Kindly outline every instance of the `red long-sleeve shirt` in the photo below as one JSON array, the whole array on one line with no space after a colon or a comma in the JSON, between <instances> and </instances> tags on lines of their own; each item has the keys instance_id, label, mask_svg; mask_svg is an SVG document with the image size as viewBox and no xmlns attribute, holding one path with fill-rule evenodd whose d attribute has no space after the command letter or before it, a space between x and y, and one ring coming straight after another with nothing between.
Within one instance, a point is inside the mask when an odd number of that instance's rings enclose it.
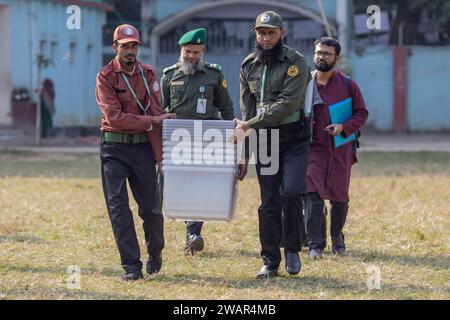
<instances>
[{"instance_id":1,"label":"red long-sleeve shirt","mask_svg":"<svg viewBox=\"0 0 450 320\"><path fill-rule=\"evenodd\" d=\"M157 116L162 114L162 110L160 104L160 88L159 83L151 66L136 61L135 70L131 76L124 70L117 57L101 69L97 76L96 87L96 98L103 115L102 117L101 130L102 132L106 131L120 133L130 133L132 134L146 132L152 125L152 116ZM157 161L161 161L161 152L162 134L160 125L153 125L153 130L148 132L150 141ZM140 109L136 100L128 88L122 74L123 73L127 76L131 85L143 107L145 108L150 100L150 106L145 116ZM143 80L140 73L139 64L142 68L150 89L150 97L149 97Z\"/></svg>"}]
</instances>

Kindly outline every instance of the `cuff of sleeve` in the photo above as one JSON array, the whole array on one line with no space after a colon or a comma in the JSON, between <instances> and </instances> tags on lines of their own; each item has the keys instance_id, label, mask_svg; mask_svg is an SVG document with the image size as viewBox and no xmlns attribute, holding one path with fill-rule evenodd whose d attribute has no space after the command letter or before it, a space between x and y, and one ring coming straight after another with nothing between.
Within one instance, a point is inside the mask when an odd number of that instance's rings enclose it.
<instances>
[{"instance_id":1,"label":"cuff of sleeve","mask_svg":"<svg viewBox=\"0 0 450 320\"><path fill-rule=\"evenodd\" d=\"M346 138L352 134L353 133L347 126L343 125L343 129L342 133L345 138Z\"/></svg>"},{"instance_id":2,"label":"cuff of sleeve","mask_svg":"<svg viewBox=\"0 0 450 320\"><path fill-rule=\"evenodd\" d=\"M251 129L258 129L262 127L262 120L257 116L247 121L248 124Z\"/></svg>"}]
</instances>

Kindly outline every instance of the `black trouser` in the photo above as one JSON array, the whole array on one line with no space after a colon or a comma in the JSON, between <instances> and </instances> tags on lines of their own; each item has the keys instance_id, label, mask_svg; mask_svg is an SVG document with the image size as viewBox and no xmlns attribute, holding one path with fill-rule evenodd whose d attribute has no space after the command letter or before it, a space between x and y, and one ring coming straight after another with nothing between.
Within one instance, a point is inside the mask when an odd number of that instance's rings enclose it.
<instances>
[{"instance_id":1,"label":"black trouser","mask_svg":"<svg viewBox=\"0 0 450 320\"><path fill-rule=\"evenodd\" d=\"M127 178L134 198L138 206L138 214L142 219L148 255L158 256L164 246L163 223L163 217L160 207L161 201L157 187L156 178L155 160L149 143L128 144L103 142L100 149L102 180L104 195L114 235L121 259L121 263L126 272L131 272L143 269L140 257L140 251L133 220L133 216L129 206L129 201L126 183Z\"/></svg>"},{"instance_id":2,"label":"black trouser","mask_svg":"<svg viewBox=\"0 0 450 320\"><path fill-rule=\"evenodd\" d=\"M186 228L187 234L194 234L199 235L201 234L201 230L203 225L203 221L186 221Z\"/></svg>"},{"instance_id":3,"label":"black trouser","mask_svg":"<svg viewBox=\"0 0 450 320\"><path fill-rule=\"evenodd\" d=\"M299 203L297 203L299 209L297 209L303 213L299 215L295 215L297 225L298 225L299 234L299 238L301 243L302 248L308 246L305 225L303 210L305 206L304 204L304 200L305 196L300 196L295 200ZM290 241L287 236L286 238L285 231L287 229L289 229L289 227L283 213L283 228L282 241L280 246L282 247L286 247L286 242L290 242Z\"/></svg>"},{"instance_id":4,"label":"black trouser","mask_svg":"<svg viewBox=\"0 0 450 320\"><path fill-rule=\"evenodd\" d=\"M261 254L265 265L272 269L278 268L281 261L280 246L282 239L284 224L284 242L285 250L294 251L301 251L301 240L302 216L302 202L300 196L306 194L306 186L305 181L308 158L309 144L308 135L298 123L279 126L279 151L277 155L274 150L270 150L271 138L270 128L267 135L267 145L271 156L279 158L279 168L276 173L268 175L261 171L271 165L263 165L258 157L256 168L261 194L261 204L258 210L259 216L259 228L261 247ZM259 130L258 139L258 149L263 145Z\"/></svg>"},{"instance_id":5,"label":"black trouser","mask_svg":"<svg viewBox=\"0 0 450 320\"><path fill-rule=\"evenodd\" d=\"M323 199L321 199L319 193L313 192L315 193L308 193L306 200L305 219L307 236L308 238L308 245L310 250L317 249L323 250L326 246L326 223L325 204ZM348 202L342 202L330 201L331 205L331 214L330 232L332 240L335 239L341 239L342 232L346 219L348 211Z\"/></svg>"}]
</instances>

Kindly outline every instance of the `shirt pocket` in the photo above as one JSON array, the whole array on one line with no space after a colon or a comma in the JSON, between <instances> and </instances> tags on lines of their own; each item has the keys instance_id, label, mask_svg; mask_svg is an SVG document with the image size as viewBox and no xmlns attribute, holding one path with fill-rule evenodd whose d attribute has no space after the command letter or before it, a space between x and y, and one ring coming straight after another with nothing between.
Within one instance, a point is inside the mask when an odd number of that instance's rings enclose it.
<instances>
[{"instance_id":1,"label":"shirt pocket","mask_svg":"<svg viewBox=\"0 0 450 320\"><path fill-rule=\"evenodd\" d=\"M119 102L121 105L123 111L128 111L130 107L131 95L127 89L123 88L115 88Z\"/></svg>"},{"instance_id":2,"label":"shirt pocket","mask_svg":"<svg viewBox=\"0 0 450 320\"><path fill-rule=\"evenodd\" d=\"M185 85L171 85L170 88L170 96L171 104L176 104L181 102L185 94L186 90L186 89Z\"/></svg>"},{"instance_id":3,"label":"shirt pocket","mask_svg":"<svg viewBox=\"0 0 450 320\"><path fill-rule=\"evenodd\" d=\"M259 101L260 97L261 87L261 78L257 77L259 78L249 78L248 82L248 86L251 94L256 98L256 101Z\"/></svg>"},{"instance_id":4,"label":"shirt pocket","mask_svg":"<svg viewBox=\"0 0 450 320\"><path fill-rule=\"evenodd\" d=\"M214 83L208 83L204 84L204 91L203 96L204 98L212 101L214 98ZM200 94L199 92L200 97L202 96L201 92Z\"/></svg>"},{"instance_id":5,"label":"shirt pocket","mask_svg":"<svg viewBox=\"0 0 450 320\"><path fill-rule=\"evenodd\" d=\"M270 75L269 80L270 86L270 90L275 99L277 98L277 97L281 92L283 88L286 73L276 70L274 70Z\"/></svg>"}]
</instances>

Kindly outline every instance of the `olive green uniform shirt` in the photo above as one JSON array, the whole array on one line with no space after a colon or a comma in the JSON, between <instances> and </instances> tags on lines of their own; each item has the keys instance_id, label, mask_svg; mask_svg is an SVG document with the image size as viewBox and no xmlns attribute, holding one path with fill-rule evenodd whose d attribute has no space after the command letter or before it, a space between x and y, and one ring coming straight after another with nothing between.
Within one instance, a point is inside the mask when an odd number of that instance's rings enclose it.
<instances>
[{"instance_id":1,"label":"olive green uniform shirt","mask_svg":"<svg viewBox=\"0 0 450 320\"><path fill-rule=\"evenodd\" d=\"M242 64L240 74L240 104L243 120L248 121L251 128L255 129L280 126L290 116L295 118L294 113L304 112L306 87L311 77L310 69L306 62L305 58L298 52L284 45L281 51L267 67L265 80L263 101L261 105L261 90L263 79L264 63L258 59L255 53L249 54ZM263 112L257 112L257 108L263 106Z\"/></svg>"},{"instance_id":2,"label":"olive green uniform shirt","mask_svg":"<svg viewBox=\"0 0 450 320\"><path fill-rule=\"evenodd\" d=\"M167 112L176 113L178 119L188 119L213 120L215 119L234 120L234 115L233 104L227 87L227 83L222 73L219 65L200 61L198 70L192 75L185 74L181 69L179 63L164 69L164 74L161 80L161 104L163 109ZM198 99L206 99L206 108L205 113L198 113L197 110Z\"/></svg>"}]
</instances>

